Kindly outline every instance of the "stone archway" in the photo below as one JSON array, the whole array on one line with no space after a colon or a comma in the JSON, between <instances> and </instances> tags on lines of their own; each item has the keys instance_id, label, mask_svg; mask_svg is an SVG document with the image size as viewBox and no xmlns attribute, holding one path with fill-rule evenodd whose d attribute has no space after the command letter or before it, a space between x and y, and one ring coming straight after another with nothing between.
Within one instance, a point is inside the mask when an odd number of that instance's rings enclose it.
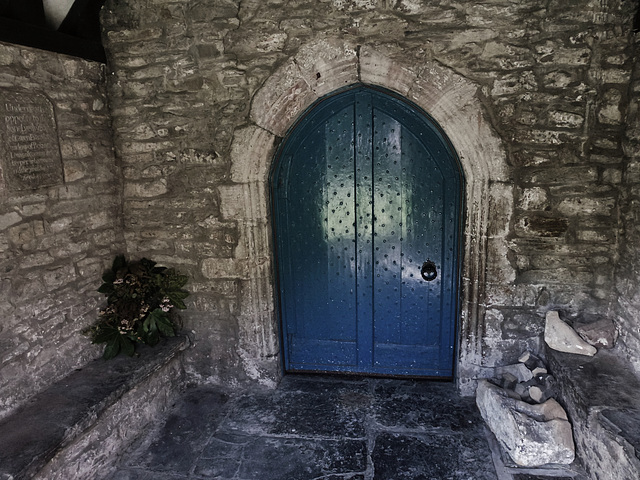
<instances>
[{"instance_id":1,"label":"stone archway","mask_svg":"<svg viewBox=\"0 0 640 480\"><path fill-rule=\"evenodd\" d=\"M378 85L401 94L428 112L446 132L460 158L466 180L459 338L458 383L462 394L473 394L474 378L479 377L484 341L491 341L491 332L486 331L485 308L494 286L507 284L513 281L515 273L503 254L506 249L506 236L513 202L505 151L483 112L477 93L478 87L455 72L435 62L416 63L404 57L398 47L360 46L339 40L323 39L302 46L298 53L269 77L253 98L251 118L255 124L235 132L232 153L232 179L236 184L221 190L222 202L230 218L238 218L241 223L242 239L237 252L237 261L246 262L246 290L240 318L240 352L246 372L255 379L277 378L279 344L275 316L271 240L267 188L269 171L277 138L282 138L301 113L323 95L355 83ZM487 258L487 250L492 251L492 258Z\"/></svg>"}]
</instances>

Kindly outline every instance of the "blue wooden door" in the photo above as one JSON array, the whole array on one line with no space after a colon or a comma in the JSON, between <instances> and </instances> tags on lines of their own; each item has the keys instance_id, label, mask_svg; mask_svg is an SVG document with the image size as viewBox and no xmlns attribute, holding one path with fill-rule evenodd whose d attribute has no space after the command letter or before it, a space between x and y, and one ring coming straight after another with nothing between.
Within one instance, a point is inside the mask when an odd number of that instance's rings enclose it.
<instances>
[{"instance_id":1,"label":"blue wooden door","mask_svg":"<svg viewBox=\"0 0 640 480\"><path fill-rule=\"evenodd\" d=\"M458 263L462 178L455 153L435 123L407 103L384 92L363 86L326 98L309 110L288 136L278 152L271 179L279 297L286 371L323 371L444 377L452 377L457 307Z\"/></svg>"}]
</instances>

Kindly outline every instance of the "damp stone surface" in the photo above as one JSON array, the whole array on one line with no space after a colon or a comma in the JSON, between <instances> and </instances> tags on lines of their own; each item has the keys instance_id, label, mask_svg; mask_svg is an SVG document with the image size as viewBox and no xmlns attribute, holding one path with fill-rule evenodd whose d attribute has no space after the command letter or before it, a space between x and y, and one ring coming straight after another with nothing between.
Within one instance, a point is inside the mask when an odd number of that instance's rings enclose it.
<instances>
[{"instance_id":1,"label":"damp stone surface","mask_svg":"<svg viewBox=\"0 0 640 480\"><path fill-rule=\"evenodd\" d=\"M371 480L408 479L497 480L482 420L472 399L460 397L452 383L420 381L306 376L286 376L276 390L255 389L236 393L208 387L189 389L164 420L124 457L119 468L108 477L112 480L135 480L187 478L192 479L216 478L222 480L308 480L314 478Z\"/></svg>"}]
</instances>

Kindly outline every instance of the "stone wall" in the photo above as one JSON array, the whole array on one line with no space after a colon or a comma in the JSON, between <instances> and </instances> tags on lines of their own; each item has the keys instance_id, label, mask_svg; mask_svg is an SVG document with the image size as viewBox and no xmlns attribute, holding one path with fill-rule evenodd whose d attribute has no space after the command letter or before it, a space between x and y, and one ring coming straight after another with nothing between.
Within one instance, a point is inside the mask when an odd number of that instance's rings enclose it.
<instances>
[{"instance_id":1,"label":"stone wall","mask_svg":"<svg viewBox=\"0 0 640 480\"><path fill-rule=\"evenodd\" d=\"M562 309L569 315L609 312L615 302L614 271L618 256L620 202L625 161L622 146L629 91L632 2L623 0L523 1L488 0L475 2L392 0L150 1L109 0L103 12L116 149L123 162L125 235L130 255L149 256L189 272L194 293L185 321L197 344L191 359L191 372L207 380L233 382L249 377L269 383L278 375L279 344L275 311L267 179L274 148L297 118L314 100L340 87L359 82L385 86L413 100L440 123L460 155L467 181L460 335L460 377L482 375L482 368L513 361L524 348L538 348L546 309Z\"/></svg>"},{"instance_id":2,"label":"stone wall","mask_svg":"<svg viewBox=\"0 0 640 480\"><path fill-rule=\"evenodd\" d=\"M0 418L27 398L101 353L79 332L95 320L100 296L96 291L103 271L116 253L123 250L120 201L120 179L114 156L106 96L103 65L34 49L0 44L0 245Z\"/></svg>"},{"instance_id":3,"label":"stone wall","mask_svg":"<svg viewBox=\"0 0 640 480\"><path fill-rule=\"evenodd\" d=\"M623 195L621 200L622 238L620 253L620 266L617 276L617 290L620 294L616 311L618 323L621 335L620 342L623 351L638 373L640 373L640 221L640 75L640 39L637 33L633 55L635 67L627 95L630 100L627 113L625 137L622 144L626 162L623 174Z\"/></svg>"}]
</instances>

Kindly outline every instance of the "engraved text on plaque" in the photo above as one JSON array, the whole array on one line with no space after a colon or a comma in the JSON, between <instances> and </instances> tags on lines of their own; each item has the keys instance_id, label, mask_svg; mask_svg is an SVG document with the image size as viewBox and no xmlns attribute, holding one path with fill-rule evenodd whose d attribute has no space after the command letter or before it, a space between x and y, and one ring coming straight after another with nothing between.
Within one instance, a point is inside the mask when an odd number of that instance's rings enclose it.
<instances>
[{"instance_id":1,"label":"engraved text on plaque","mask_svg":"<svg viewBox=\"0 0 640 480\"><path fill-rule=\"evenodd\" d=\"M0 152L5 180L9 189L16 190L35 189L41 187L61 184L63 180L62 165L54 113L52 104L44 95L32 93L27 94L18 92L0 90Z\"/></svg>"}]
</instances>

